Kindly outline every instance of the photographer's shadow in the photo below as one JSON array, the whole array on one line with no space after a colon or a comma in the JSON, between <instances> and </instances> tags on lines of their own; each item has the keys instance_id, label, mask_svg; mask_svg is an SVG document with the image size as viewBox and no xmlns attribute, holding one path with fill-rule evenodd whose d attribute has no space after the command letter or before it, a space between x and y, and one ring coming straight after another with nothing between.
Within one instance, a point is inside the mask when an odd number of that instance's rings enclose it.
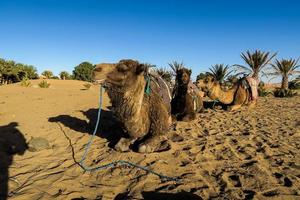
<instances>
[{"instance_id":1,"label":"photographer's shadow","mask_svg":"<svg viewBox=\"0 0 300 200\"><path fill-rule=\"evenodd\" d=\"M22 156L28 147L27 146L26 140L22 133L17 129L18 123L14 122L13 122L9 124L4 126L0 126L0 180L0 198L1 200L5 200L9 196L8 192L9 170L9 166L12 164L13 160L13 156L17 154Z\"/></svg>"},{"instance_id":2,"label":"photographer's shadow","mask_svg":"<svg viewBox=\"0 0 300 200\"><path fill-rule=\"evenodd\" d=\"M98 109L91 109L84 111L79 111L81 112L88 118L88 122L85 120L75 117L68 115L61 115L54 117L49 118L49 122L59 122L73 130L83 133L93 134L97 121L98 111ZM102 109L101 112L99 124L98 129L96 135L102 138L103 138L107 139L109 143L109 147L113 148L124 134L123 129L122 131L121 125L116 119L111 111Z\"/></svg>"}]
</instances>

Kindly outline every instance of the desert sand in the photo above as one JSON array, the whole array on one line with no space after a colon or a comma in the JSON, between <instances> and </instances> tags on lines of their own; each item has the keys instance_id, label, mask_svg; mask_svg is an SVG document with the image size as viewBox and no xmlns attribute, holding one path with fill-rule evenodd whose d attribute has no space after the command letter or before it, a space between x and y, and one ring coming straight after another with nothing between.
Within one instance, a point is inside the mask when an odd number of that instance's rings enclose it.
<instances>
[{"instance_id":1,"label":"desert sand","mask_svg":"<svg viewBox=\"0 0 300 200\"><path fill-rule=\"evenodd\" d=\"M229 112L219 109L207 109L199 115L198 119L188 123L184 122L177 122L175 129L165 134L170 141L171 149L160 153L142 154L132 152L120 153L111 148L121 131L109 110L109 98L104 94L104 101L101 124L87 158L86 164L90 166L96 166L121 159L129 161L148 168L164 175L179 178L179 182L162 180L157 176L135 168L123 166L92 172L85 172L75 163L80 161L87 143L93 131L96 121L99 97L99 86L94 85L86 91L82 81L47 80L52 84L50 88L44 89L37 86L39 80L35 80L30 88L22 87L18 84L0 86L0 135L9 135L15 133L22 135L31 148L24 150L20 155L16 154L9 156L2 155L0 167L6 167L10 177L8 181L9 199L15 200L28 199L148 199L291 199L300 199L300 97L284 98L265 97L260 99L256 108L251 109L243 108L239 111ZM41 138L49 143L35 149L30 146L30 142L37 138ZM0 187L4 187L5 183L0 182ZM2 158L7 159L5 165Z\"/></svg>"}]
</instances>

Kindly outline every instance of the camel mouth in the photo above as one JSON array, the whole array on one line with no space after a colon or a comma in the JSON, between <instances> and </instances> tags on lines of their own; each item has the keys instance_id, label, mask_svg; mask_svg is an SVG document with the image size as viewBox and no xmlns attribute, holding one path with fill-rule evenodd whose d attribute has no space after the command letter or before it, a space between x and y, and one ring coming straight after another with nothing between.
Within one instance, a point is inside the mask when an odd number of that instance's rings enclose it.
<instances>
[{"instance_id":1,"label":"camel mouth","mask_svg":"<svg viewBox=\"0 0 300 200\"><path fill-rule=\"evenodd\" d=\"M117 80L115 80L111 78L106 78L108 79L104 82L109 84L112 85L119 86L123 86L123 82L122 84L123 81Z\"/></svg>"},{"instance_id":2,"label":"camel mouth","mask_svg":"<svg viewBox=\"0 0 300 200\"><path fill-rule=\"evenodd\" d=\"M105 79L101 79L97 80L93 80L93 84L95 85L99 84L102 85L105 81Z\"/></svg>"}]
</instances>

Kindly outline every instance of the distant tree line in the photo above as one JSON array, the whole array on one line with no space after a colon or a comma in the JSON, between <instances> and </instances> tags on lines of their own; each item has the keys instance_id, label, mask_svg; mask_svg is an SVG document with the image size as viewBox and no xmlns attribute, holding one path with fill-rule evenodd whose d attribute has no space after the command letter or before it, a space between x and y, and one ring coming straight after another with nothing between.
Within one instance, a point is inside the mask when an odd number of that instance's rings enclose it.
<instances>
[{"instance_id":1,"label":"distant tree line","mask_svg":"<svg viewBox=\"0 0 300 200\"><path fill-rule=\"evenodd\" d=\"M259 79L261 74L273 77L281 77L282 80L281 85L281 89L287 90L289 87L289 76L299 73L299 59L284 59L272 61L277 54L276 53L272 54L269 52L265 52L258 50L252 52L248 51L241 53L241 57L245 64L246 65L236 64L231 66L223 64L216 64L211 67L208 72L202 72L197 77L197 81L203 79L207 76L212 76L222 85L232 85L239 79L237 78L247 75ZM24 79L35 79L39 78L37 70L34 66L20 63L10 60L0 59L0 84L6 84L18 82ZM50 79L59 79L66 80L70 79L86 81L91 81L91 73L95 65L88 62L82 62L74 68L71 75L66 71L59 72L59 76L55 76L52 71L47 70L42 73L43 77ZM171 85L175 75L174 70L177 67L185 67L183 63L174 62L168 64L171 69L164 68L162 67L158 68L154 65L145 62L148 68L152 68L165 79ZM299 79L293 85L298 87Z\"/></svg>"},{"instance_id":2,"label":"distant tree line","mask_svg":"<svg viewBox=\"0 0 300 200\"><path fill-rule=\"evenodd\" d=\"M71 75L69 72L65 71L60 72L58 76L55 76L52 71L48 70L43 71L41 74L41 78L38 73L36 68L32 65L25 64L21 63L17 63L16 61L11 60L7 60L0 58L0 85L7 84L15 83L24 80L43 78L50 79L55 79L70 80L70 79L86 81L91 81L91 72L94 67L94 65L88 62L83 62L76 66Z\"/></svg>"},{"instance_id":3,"label":"distant tree line","mask_svg":"<svg viewBox=\"0 0 300 200\"><path fill-rule=\"evenodd\" d=\"M20 63L16 63L15 61L2 59L0 57L0 84L6 84L18 82L26 78L29 79L37 79L38 77L37 71L35 67L34 66Z\"/></svg>"}]
</instances>

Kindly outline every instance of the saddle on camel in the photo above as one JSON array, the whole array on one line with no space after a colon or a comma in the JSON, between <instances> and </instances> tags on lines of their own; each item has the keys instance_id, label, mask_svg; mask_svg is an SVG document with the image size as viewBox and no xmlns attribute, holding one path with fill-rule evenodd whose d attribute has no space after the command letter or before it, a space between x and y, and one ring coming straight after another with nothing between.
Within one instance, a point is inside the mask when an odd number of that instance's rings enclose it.
<instances>
[{"instance_id":1,"label":"saddle on camel","mask_svg":"<svg viewBox=\"0 0 300 200\"><path fill-rule=\"evenodd\" d=\"M93 80L101 83L105 83L108 95L112 104L112 111L116 117L121 123L126 134L126 137L121 138L114 148L119 151L127 151L136 145L138 152L147 153L169 149L169 145L163 135L168 131L172 123L171 116L171 107L170 102L171 100L170 91L166 83L156 74L150 74L147 67L137 61L128 59L129 60L121 60L115 64L98 64L93 71L92 76Z\"/></svg>"}]
</instances>

